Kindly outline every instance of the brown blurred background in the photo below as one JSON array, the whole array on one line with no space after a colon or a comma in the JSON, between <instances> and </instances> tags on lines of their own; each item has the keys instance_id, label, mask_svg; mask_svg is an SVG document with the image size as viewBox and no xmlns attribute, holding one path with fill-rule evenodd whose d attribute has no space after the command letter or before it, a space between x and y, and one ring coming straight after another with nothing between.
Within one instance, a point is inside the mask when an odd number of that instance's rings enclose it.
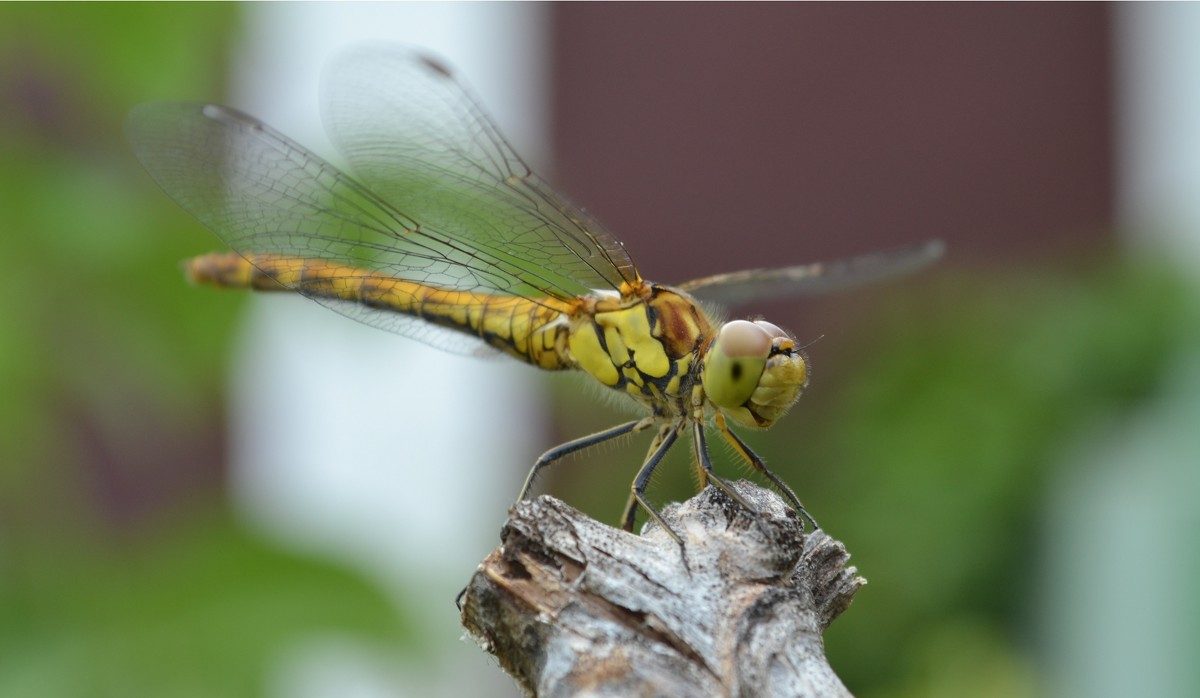
<instances>
[{"instance_id":1,"label":"brown blurred background","mask_svg":"<svg viewBox=\"0 0 1200 698\"><path fill-rule=\"evenodd\" d=\"M554 149L560 182L625 236L644 269L666 280L759 266L769 261L828 258L931 238L947 239L954 258L971 263L1063 256L1102 244L1114 231L1112 6L1086 3L1018 6L919 4L877 5L819 4L688 6L567 4L553 11Z\"/></svg>"}]
</instances>

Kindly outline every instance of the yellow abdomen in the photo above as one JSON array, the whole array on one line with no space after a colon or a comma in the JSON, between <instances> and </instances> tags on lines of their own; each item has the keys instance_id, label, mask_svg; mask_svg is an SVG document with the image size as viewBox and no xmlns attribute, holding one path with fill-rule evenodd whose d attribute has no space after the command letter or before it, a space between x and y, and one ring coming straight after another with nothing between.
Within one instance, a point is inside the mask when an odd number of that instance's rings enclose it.
<instances>
[{"instance_id":1,"label":"yellow abdomen","mask_svg":"<svg viewBox=\"0 0 1200 698\"><path fill-rule=\"evenodd\" d=\"M235 253L210 253L187 261L184 269L192 282L222 287L274 291L294 291L310 297L352 301L367 307L395 312L478 337L491 346L543 369L556 370L576 367L565 356L568 327L564 317L574 309L571 305L552 298L531 299L488 292L454 290L387 277L364 269L318 260L267 254L244 257Z\"/></svg>"}]
</instances>

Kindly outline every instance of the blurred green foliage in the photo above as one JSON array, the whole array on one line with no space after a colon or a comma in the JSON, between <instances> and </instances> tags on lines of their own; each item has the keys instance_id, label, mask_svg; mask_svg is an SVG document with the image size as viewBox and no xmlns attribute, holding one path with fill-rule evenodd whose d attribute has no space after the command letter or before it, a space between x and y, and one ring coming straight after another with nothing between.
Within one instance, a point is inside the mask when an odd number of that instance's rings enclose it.
<instances>
[{"instance_id":1,"label":"blurred green foliage","mask_svg":"<svg viewBox=\"0 0 1200 698\"><path fill-rule=\"evenodd\" d=\"M935 287L885 308L866 344L880 349L863 353L853 379L830 407L829 427L814 448L823 470L807 491L822 493L822 523L846 543L871 583L827 636L831 659L860 695L979 695L987 673L1008 666L1010 684L1029 685L1034 653L1029 645L1031 587L1036 576L1040 538L1037 528L1044 486L1065 449L1111 414L1129 413L1158 392L1170 363L1186 351L1200 349L1197 292L1167 266L1096 260L1074 268L954 276L953 271ZM946 669L980 663L980 673L965 671L954 691L936 691L936 680L918 680L936 647L938 663ZM998 657L980 659L980 644L991 645Z\"/></svg>"},{"instance_id":2,"label":"blurred green foliage","mask_svg":"<svg viewBox=\"0 0 1200 698\"><path fill-rule=\"evenodd\" d=\"M0 476L7 480L49 477L47 463L74 463L79 455L59 427L75 413L124 423L132 406L154 414L166 408L182 424L198 404L191 396L213 391L232 318L230 305L185 303L188 290L169 261L186 256L201 238L176 231L182 220L173 204L157 195L131 155L122 135L123 115L134 102L175 91L217 95L233 13L230 8L94 5L63 6L5 5L0 23L0 148L0 190L9 233L0 238L3 292L0 319L5 339L0 357L0 380L7 392L0 404ZM115 428L108 423L96 426L100 433Z\"/></svg>"},{"instance_id":3,"label":"blurred green foliage","mask_svg":"<svg viewBox=\"0 0 1200 698\"><path fill-rule=\"evenodd\" d=\"M134 160L123 134L123 118L132 104L153 99L220 97L239 8L229 4L5 4L0 7L0 208L5 214L0 242L0 696L261 695L265 668L286 640L323 632L353 632L393 646L408 632L391 601L349 573L272 549L243 530L220 502L224 481L220 398L237 299L234 295L196 298L173 262L211 247L211 236L160 193Z\"/></svg>"},{"instance_id":4,"label":"blurred green foliage","mask_svg":"<svg viewBox=\"0 0 1200 698\"><path fill-rule=\"evenodd\" d=\"M350 633L381 642L393 640L398 629L395 610L379 598L378 591L329 565L297 559L250 538L215 506L131 543L114 545L112 541L42 539L6 549L8 575L0 589L0 696L203 696L262 696L263 673L290 639L322 633Z\"/></svg>"}]
</instances>

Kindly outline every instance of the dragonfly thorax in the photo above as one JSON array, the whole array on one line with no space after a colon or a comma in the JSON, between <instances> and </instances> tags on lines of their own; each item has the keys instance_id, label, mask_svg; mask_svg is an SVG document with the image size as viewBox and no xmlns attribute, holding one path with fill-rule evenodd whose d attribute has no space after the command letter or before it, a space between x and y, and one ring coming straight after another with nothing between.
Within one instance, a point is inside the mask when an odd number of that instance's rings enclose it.
<instances>
[{"instance_id":1,"label":"dragonfly thorax","mask_svg":"<svg viewBox=\"0 0 1200 698\"><path fill-rule=\"evenodd\" d=\"M700 349L711 337L713 329L706 316L693 299L668 287L645 283L632 293L615 296L596 294L585 297L570 320L568 347L571 361L605 385L625 393L653 410L656 414L680 415L692 412L692 389L697 379L696 365Z\"/></svg>"},{"instance_id":2,"label":"dragonfly thorax","mask_svg":"<svg viewBox=\"0 0 1200 698\"><path fill-rule=\"evenodd\" d=\"M707 350L701 375L702 386L708 399L735 423L752 428L766 428L779 418L796 402L807 383L808 365L806 357L795 345L795 340L783 330L768 322L736 320L724 324Z\"/></svg>"}]
</instances>

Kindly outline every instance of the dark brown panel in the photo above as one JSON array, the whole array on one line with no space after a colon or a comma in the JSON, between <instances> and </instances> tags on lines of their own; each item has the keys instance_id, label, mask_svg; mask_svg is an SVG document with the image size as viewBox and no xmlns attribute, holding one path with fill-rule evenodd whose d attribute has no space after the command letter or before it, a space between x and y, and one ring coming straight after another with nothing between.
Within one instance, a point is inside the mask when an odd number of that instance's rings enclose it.
<instances>
[{"instance_id":1,"label":"dark brown panel","mask_svg":"<svg viewBox=\"0 0 1200 698\"><path fill-rule=\"evenodd\" d=\"M599 215L629 246L645 275L665 282L734 268L810 260L939 235L960 259L1018 259L1106 240L1112 216L1112 181L1108 9L1096 4L875 4L570 4L555 6L555 143L560 185ZM683 239L698 242L697 249L681 252Z\"/></svg>"}]
</instances>

